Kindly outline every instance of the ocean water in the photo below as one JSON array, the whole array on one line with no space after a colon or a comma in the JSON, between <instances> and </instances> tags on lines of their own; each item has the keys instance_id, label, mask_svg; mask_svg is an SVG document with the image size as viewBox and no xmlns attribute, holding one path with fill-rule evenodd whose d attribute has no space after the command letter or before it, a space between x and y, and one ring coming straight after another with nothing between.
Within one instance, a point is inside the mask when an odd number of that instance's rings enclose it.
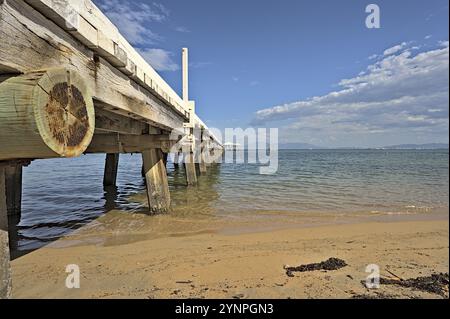
<instances>
[{"instance_id":1,"label":"ocean water","mask_svg":"<svg viewBox=\"0 0 450 319\"><path fill-rule=\"evenodd\" d=\"M172 198L172 216L198 218L209 217L229 219L250 218L265 218L268 214L282 218L284 214L295 215L351 214L426 215L438 210L448 210L449 198L449 150L280 150L279 155L279 168L276 175L260 175L258 164L223 164L211 166L207 175L200 177L198 187L189 188L185 186L184 169L174 170L172 162L168 163L169 184ZM36 160L24 170L22 214L21 221L14 221L12 238L13 248L18 251L34 249L53 241L94 220L113 209L133 214L145 212L144 180L141 176L141 157L137 155L120 155L117 188L104 189L102 184L105 155L88 155L73 159Z\"/></svg>"}]
</instances>

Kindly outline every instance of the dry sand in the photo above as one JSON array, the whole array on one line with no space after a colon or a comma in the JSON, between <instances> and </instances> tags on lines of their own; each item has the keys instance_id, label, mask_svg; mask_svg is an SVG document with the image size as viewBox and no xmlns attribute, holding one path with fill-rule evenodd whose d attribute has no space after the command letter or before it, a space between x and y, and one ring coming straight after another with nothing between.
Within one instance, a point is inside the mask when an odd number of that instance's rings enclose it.
<instances>
[{"instance_id":1,"label":"dry sand","mask_svg":"<svg viewBox=\"0 0 450 319\"><path fill-rule=\"evenodd\" d=\"M229 233L218 231L202 231L171 235L146 236L146 224L136 223L138 231L134 236L121 236L120 225L114 225L115 231L106 230L97 223L50 245L18 258L12 262L13 280L13 294L15 298L277 298L350 298L358 296L404 298L437 298L441 296L409 288L382 285L380 289L366 289L361 282L367 277L365 269L368 264L378 264L384 278L413 278L449 271L449 223L446 219L429 221L389 222L372 222L331 226L299 227L250 233ZM294 277L288 277L283 267L323 261L331 257L336 257L345 260L348 266L338 270L294 273ZM65 285L67 264L78 264L81 271L81 289L67 289ZM152 225L180 227L169 219L149 217L138 217L137 221L152 218Z\"/></svg>"}]
</instances>

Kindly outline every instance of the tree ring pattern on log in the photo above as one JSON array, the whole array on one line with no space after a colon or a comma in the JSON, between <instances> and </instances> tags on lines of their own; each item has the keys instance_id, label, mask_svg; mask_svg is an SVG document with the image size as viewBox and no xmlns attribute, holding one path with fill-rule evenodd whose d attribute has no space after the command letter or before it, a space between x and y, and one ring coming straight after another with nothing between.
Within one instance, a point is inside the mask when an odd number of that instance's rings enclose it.
<instances>
[{"instance_id":1,"label":"tree ring pattern on log","mask_svg":"<svg viewBox=\"0 0 450 319\"><path fill-rule=\"evenodd\" d=\"M59 144L69 148L76 148L84 141L89 129L89 121L86 103L82 93L77 87L72 84L65 82L55 84L49 93L49 98L46 107L47 120L50 131L53 137Z\"/></svg>"}]
</instances>

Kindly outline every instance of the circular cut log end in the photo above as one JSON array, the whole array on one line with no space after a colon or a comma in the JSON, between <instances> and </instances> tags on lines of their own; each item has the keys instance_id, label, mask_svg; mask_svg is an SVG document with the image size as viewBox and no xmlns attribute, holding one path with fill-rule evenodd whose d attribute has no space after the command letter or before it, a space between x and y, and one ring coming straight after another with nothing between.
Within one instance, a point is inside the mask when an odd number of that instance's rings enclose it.
<instances>
[{"instance_id":1,"label":"circular cut log end","mask_svg":"<svg viewBox=\"0 0 450 319\"><path fill-rule=\"evenodd\" d=\"M34 109L36 124L40 134L46 145L54 152L63 157L75 157L81 155L88 147L92 139L95 128L95 116L92 96L88 87L81 77L76 72L63 69L52 69L46 71L45 75L39 79L33 91Z\"/></svg>"}]
</instances>

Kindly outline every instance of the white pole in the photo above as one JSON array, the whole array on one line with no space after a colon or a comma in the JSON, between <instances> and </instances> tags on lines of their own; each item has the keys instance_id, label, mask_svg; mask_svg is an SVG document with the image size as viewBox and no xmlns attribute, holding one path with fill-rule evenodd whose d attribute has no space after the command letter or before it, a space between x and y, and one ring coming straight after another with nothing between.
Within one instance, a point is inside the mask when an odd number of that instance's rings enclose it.
<instances>
[{"instance_id":1,"label":"white pole","mask_svg":"<svg viewBox=\"0 0 450 319\"><path fill-rule=\"evenodd\" d=\"M188 49L183 47L182 52L182 90L183 100L186 104L189 102L189 98L188 69Z\"/></svg>"}]
</instances>

